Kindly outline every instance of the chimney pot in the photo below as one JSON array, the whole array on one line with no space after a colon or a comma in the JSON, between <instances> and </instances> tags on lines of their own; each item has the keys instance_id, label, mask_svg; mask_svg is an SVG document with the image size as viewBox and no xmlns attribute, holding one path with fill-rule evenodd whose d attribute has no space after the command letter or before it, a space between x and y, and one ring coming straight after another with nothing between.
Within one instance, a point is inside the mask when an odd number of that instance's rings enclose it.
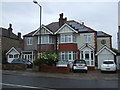
<instances>
[{"instance_id":1,"label":"chimney pot","mask_svg":"<svg viewBox=\"0 0 120 90\"><path fill-rule=\"evenodd\" d=\"M84 25L84 22L82 22L82 25Z\"/></svg>"},{"instance_id":2,"label":"chimney pot","mask_svg":"<svg viewBox=\"0 0 120 90\"><path fill-rule=\"evenodd\" d=\"M62 14L58 14L60 15L60 19L63 19L63 13L60 13Z\"/></svg>"}]
</instances>

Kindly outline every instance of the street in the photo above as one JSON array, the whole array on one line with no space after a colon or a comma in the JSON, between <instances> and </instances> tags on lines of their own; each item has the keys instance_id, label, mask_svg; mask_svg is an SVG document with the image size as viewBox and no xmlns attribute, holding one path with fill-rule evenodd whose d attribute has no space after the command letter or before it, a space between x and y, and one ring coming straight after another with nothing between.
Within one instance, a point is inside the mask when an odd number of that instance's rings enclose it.
<instances>
[{"instance_id":1,"label":"street","mask_svg":"<svg viewBox=\"0 0 120 90\"><path fill-rule=\"evenodd\" d=\"M102 80L101 78L98 80L94 79L90 80L88 79L84 80L80 79L74 79L62 78L46 77L37 77L29 75L23 75L7 74L3 74L2 77L2 88L25 88L40 89L44 90L47 89L45 90L49 89L64 88L118 88L118 80Z\"/></svg>"}]
</instances>

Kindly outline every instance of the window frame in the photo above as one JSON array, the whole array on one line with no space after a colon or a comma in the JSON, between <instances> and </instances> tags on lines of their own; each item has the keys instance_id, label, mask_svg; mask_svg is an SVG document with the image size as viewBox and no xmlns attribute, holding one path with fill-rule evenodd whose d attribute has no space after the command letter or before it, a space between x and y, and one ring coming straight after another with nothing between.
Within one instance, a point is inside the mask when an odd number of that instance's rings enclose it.
<instances>
[{"instance_id":1,"label":"window frame","mask_svg":"<svg viewBox=\"0 0 120 90\"><path fill-rule=\"evenodd\" d=\"M61 34L60 37L60 43L76 43L77 42L76 38L77 39L76 35L74 34Z\"/></svg>"},{"instance_id":2,"label":"window frame","mask_svg":"<svg viewBox=\"0 0 120 90\"><path fill-rule=\"evenodd\" d=\"M59 56L60 54L60 60L64 60L63 61L65 60L72 61L76 59L77 59L77 51L64 51L60 52Z\"/></svg>"},{"instance_id":3,"label":"window frame","mask_svg":"<svg viewBox=\"0 0 120 90\"><path fill-rule=\"evenodd\" d=\"M33 45L33 37L27 37L27 45Z\"/></svg>"},{"instance_id":4,"label":"window frame","mask_svg":"<svg viewBox=\"0 0 120 90\"><path fill-rule=\"evenodd\" d=\"M87 43L91 43L91 35L84 35L84 42Z\"/></svg>"},{"instance_id":5,"label":"window frame","mask_svg":"<svg viewBox=\"0 0 120 90\"><path fill-rule=\"evenodd\" d=\"M94 51L90 51L92 50L88 51L90 50L86 51L80 51L80 59L83 59L85 60L88 66L95 66L95 62L94 57L95 59L94 55ZM89 54L89 58L87 59L86 60L85 54ZM83 54L83 58L82 57ZM93 56L93 60L92 58Z\"/></svg>"}]
</instances>

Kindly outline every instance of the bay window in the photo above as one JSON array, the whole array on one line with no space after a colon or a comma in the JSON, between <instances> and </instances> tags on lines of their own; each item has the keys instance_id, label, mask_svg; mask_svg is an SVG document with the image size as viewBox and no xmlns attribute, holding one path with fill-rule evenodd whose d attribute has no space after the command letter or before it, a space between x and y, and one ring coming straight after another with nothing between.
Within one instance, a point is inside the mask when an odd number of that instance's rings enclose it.
<instances>
[{"instance_id":1,"label":"bay window","mask_svg":"<svg viewBox=\"0 0 120 90\"><path fill-rule=\"evenodd\" d=\"M77 59L77 52L73 51L63 51L61 52L60 53L60 60L65 60L66 61L73 60Z\"/></svg>"}]
</instances>

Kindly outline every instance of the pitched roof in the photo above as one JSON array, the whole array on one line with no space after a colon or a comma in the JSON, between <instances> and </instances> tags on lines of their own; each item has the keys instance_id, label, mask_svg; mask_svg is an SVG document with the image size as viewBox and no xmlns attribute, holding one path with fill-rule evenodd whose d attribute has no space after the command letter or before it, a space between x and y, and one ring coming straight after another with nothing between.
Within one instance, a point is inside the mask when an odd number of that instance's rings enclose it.
<instances>
[{"instance_id":1,"label":"pitched roof","mask_svg":"<svg viewBox=\"0 0 120 90\"><path fill-rule=\"evenodd\" d=\"M79 32L96 32L96 31L82 24L80 24L80 23L73 20L68 20L70 21L66 21L66 25L67 23L70 27ZM59 22L53 22L49 24L45 26L45 27L54 33L60 28L59 26ZM37 30L33 31L23 36L23 37L28 36L28 37L33 35Z\"/></svg>"},{"instance_id":2,"label":"pitched roof","mask_svg":"<svg viewBox=\"0 0 120 90\"><path fill-rule=\"evenodd\" d=\"M9 36L8 29L7 29L0 27L0 31L2 31L2 37L5 37L13 39L17 39L18 40L19 39L17 35L13 33L10 33L13 35Z\"/></svg>"},{"instance_id":3,"label":"pitched roof","mask_svg":"<svg viewBox=\"0 0 120 90\"><path fill-rule=\"evenodd\" d=\"M75 30L80 33L89 32L97 32L97 37L112 37L112 36L102 31L96 31L89 27L85 25L73 20L68 20L70 21L66 21L65 23ZM54 33L58 31L61 27L59 26L59 22L53 22L45 26L44 24L44 26L52 32ZM28 36L28 37L33 35L38 29L36 30L31 32L23 36L23 37Z\"/></svg>"},{"instance_id":4,"label":"pitched roof","mask_svg":"<svg viewBox=\"0 0 120 90\"><path fill-rule=\"evenodd\" d=\"M97 37L112 37L112 36L102 31L97 31Z\"/></svg>"},{"instance_id":5,"label":"pitched roof","mask_svg":"<svg viewBox=\"0 0 120 90\"><path fill-rule=\"evenodd\" d=\"M23 36L24 37L29 37L33 35L37 30L36 30L34 31L33 31Z\"/></svg>"},{"instance_id":6,"label":"pitched roof","mask_svg":"<svg viewBox=\"0 0 120 90\"><path fill-rule=\"evenodd\" d=\"M100 49L96 54L96 56L100 54L104 49L106 49L113 54L116 55L116 53L109 48L105 45L106 46L102 46L104 47Z\"/></svg>"},{"instance_id":7,"label":"pitched roof","mask_svg":"<svg viewBox=\"0 0 120 90\"><path fill-rule=\"evenodd\" d=\"M73 20L72 20L65 22L77 31L80 32L96 32L96 31L92 29L89 27L88 27L85 25Z\"/></svg>"},{"instance_id":8,"label":"pitched roof","mask_svg":"<svg viewBox=\"0 0 120 90\"><path fill-rule=\"evenodd\" d=\"M70 21L66 21L66 25L67 23L70 27L79 32L89 32L94 31L94 30L82 24L80 24L80 23L73 20L68 20ZM59 26L59 22L55 22L51 23L45 26L53 32L56 32L60 27Z\"/></svg>"},{"instance_id":9,"label":"pitched roof","mask_svg":"<svg viewBox=\"0 0 120 90\"><path fill-rule=\"evenodd\" d=\"M22 49L13 47L5 54L7 55L13 50L20 55L21 50Z\"/></svg>"},{"instance_id":10,"label":"pitched roof","mask_svg":"<svg viewBox=\"0 0 120 90\"><path fill-rule=\"evenodd\" d=\"M59 22L53 22L47 25L45 26L53 32L53 33L57 31L60 27L59 26Z\"/></svg>"}]
</instances>

